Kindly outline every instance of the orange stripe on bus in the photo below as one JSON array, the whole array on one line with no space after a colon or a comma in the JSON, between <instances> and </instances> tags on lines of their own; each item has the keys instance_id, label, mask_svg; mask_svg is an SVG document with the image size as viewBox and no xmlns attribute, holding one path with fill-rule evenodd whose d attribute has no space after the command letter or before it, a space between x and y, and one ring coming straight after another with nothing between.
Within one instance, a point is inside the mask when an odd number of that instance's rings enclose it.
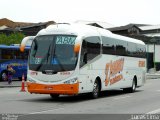
<instances>
[{"instance_id":1,"label":"orange stripe on bus","mask_svg":"<svg viewBox=\"0 0 160 120\"><path fill-rule=\"evenodd\" d=\"M60 94L67 94L69 95L78 94L79 90L79 83L73 84L64 84L52 85L48 85L33 83L27 82L27 87L29 92L32 93L47 94L53 94L51 93Z\"/></svg>"},{"instance_id":2,"label":"orange stripe on bus","mask_svg":"<svg viewBox=\"0 0 160 120\"><path fill-rule=\"evenodd\" d=\"M139 61L138 66L141 67L145 67L145 61Z\"/></svg>"}]
</instances>

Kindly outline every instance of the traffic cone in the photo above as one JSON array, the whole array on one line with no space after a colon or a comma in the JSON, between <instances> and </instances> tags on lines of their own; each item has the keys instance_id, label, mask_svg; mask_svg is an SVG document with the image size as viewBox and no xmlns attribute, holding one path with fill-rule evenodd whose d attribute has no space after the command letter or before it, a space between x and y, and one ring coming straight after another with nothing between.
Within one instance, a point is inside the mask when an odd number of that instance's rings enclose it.
<instances>
[{"instance_id":1,"label":"traffic cone","mask_svg":"<svg viewBox=\"0 0 160 120\"><path fill-rule=\"evenodd\" d=\"M25 87L25 78L23 73L22 77L22 81L21 88L21 92L26 92Z\"/></svg>"}]
</instances>

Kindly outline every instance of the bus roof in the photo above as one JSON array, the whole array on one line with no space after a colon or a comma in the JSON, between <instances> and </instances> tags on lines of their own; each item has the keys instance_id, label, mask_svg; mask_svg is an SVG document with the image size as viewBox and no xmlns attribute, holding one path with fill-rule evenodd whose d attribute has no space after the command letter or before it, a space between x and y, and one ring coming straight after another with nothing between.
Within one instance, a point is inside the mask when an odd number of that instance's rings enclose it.
<instances>
[{"instance_id":1,"label":"bus roof","mask_svg":"<svg viewBox=\"0 0 160 120\"><path fill-rule=\"evenodd\" d=\"M83 37L96 36L104 36L109 37L114 39L118 39L124 41L132 42L140 44L145 45L145 43L143 41L127 37L125 37L120 35L114 34L108 30L101 28L96 27L88 25L74 23L72 24L57 24L51 25L46 28L41 30L41 31L38 32L37 36L41 35L58 34L71 34Z\"/></svg>"},{"instance_id":2,"label":"bus roof","mask_svg":"<svg viewBox=\"0 0 160 120\"><path fill-rule=\"evenodd\" d=\"M20 49L20 46L18 45L9 45L11 46L5 45L0 45L0 49ZM30 46L26 46L25 49L30 49Z\"/></svg>"}]
</instances>

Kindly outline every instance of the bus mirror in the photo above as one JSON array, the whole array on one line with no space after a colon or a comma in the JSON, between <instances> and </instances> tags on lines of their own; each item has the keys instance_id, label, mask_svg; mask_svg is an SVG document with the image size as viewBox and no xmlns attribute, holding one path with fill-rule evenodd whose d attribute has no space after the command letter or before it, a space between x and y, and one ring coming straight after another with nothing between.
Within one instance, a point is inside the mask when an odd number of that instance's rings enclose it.
<instances>
[{"instance_id":1,"label":"bus mirror","mask_svg":"<svg viewBox=\"0 0 160 120\"><path fill-rule=\"evenodd\" d=\"M80 44L75 44L74 47L74 51L75 53L79 53L80 48Z\"/></svg>"},{"instance_id":2,"label":"bus mirror","mask_svg":"<svg viewBox=\"0 0 160 120\"><path fill-rule=\"evenodd\" d=\"M20 49L21 52L24 52L26 44L28 46L31 46L32 41L34 40L35 36L26 36L28 37L24 37L21 42ZM30 44L28 45L28 40Z\"/></svg>"},{"instance_id":3,"label":"bus mirror","mask_svg":"<svg viewBox=\"0 0 160 120\"><path fill-rule=\"evenodd\" d=\"M20 47L20 51L23 52L24 52L25 47L26 46L21 44Z\"/></svg>"}]
</instances>

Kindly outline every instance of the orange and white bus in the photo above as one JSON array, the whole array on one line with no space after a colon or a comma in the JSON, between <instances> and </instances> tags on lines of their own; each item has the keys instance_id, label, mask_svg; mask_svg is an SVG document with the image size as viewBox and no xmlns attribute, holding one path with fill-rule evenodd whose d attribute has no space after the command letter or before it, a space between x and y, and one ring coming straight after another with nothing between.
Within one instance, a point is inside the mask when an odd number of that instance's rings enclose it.
<instances>
[{"instance_id":1,"label":"orange and white bus","mask_svg":"<svg viewBox=\"0 0 160 120\"><path fill-rule=\"evenodd\" d=\"M145 81L146 64L145 51L145 45L142 41L114 34L107 30L87 25L75 24L57 24L46 27L47 28L40 31L33 40L29 56L28 65L27 86L29 93L49 94L53 97L57 97L62 94L71 95L79 94L84 93L92 93L93 98L98 98L100 91L115 89L122 89L125 91L134 92L137 87L144 85Z\"/></svg>"}]
</instances>

